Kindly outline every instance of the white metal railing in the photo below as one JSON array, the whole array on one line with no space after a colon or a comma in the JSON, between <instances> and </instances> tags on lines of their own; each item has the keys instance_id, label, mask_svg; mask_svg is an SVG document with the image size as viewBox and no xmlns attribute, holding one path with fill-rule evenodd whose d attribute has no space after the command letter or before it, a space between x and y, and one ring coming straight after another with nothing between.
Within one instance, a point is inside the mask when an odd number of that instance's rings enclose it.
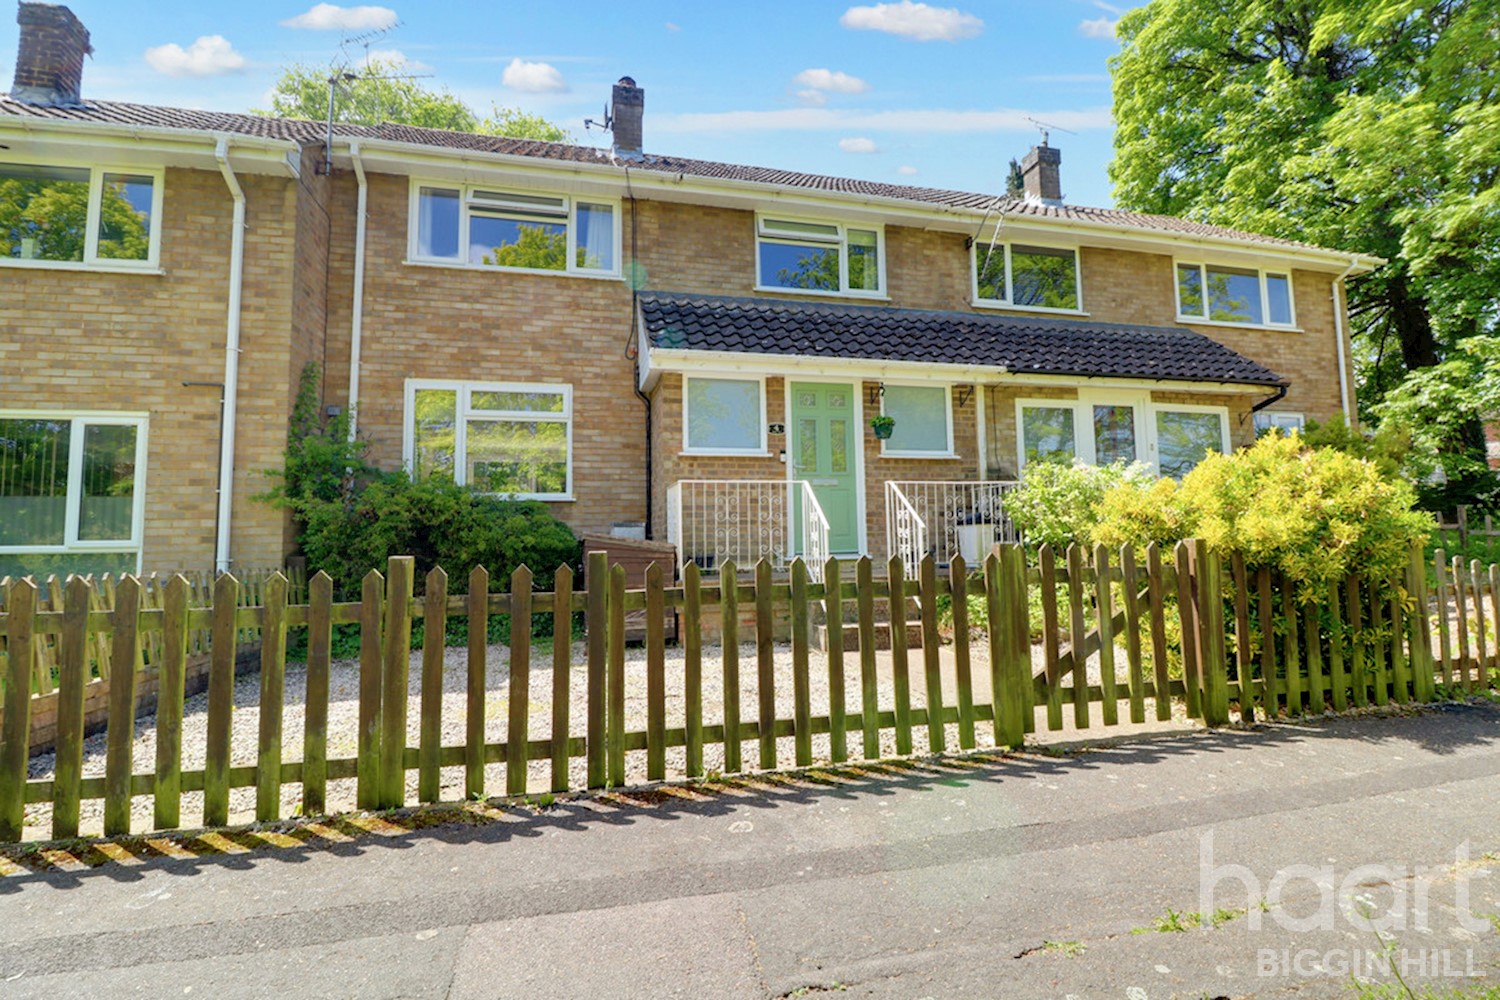
<instances>
[{"instance_id":1,"label":"white metal railing","mask_svg":"<svg viewBox=\"0 0 1500 1000\"><path fill-rule=\"evenodd\" d=\"M886 513L888 552L900 556L907 566L914 565L930 553L940 565L948 563L959 553L971 564L984 557L996 542L1020 542L1020 534L1004 511L1004 496L1020 487L1018 481L887 481L886 486Z\"/></svg>"},{"instance_id":2,"label":"white metal railing","mask_svg":"<svg viewBox=\"0 0 1500 1000\"><path fill-rule=\"evenodd\" d=\"M714 571L725 561L733 561L738 568L749 570L761 559L767 559L778 569L785 568L797 555L805 559L812 579L821 580L823 565L829 554L829 523L809 483L804 480L681 480L668 487L667 528L669 540L676 546L680 565L695 564L705 571Z\"/></svg>"}]
</instances>

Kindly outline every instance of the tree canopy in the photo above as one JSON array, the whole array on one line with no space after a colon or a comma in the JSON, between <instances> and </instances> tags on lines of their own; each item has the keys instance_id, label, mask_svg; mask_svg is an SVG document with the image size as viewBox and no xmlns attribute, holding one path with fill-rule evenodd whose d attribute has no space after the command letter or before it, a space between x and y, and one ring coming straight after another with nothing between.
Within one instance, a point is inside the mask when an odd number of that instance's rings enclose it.
<instances>
[{"instance_id":1,"label":"tree canopy","mask_svg":"<svg viewBox=\"0 0 1500 1000\"><path fill-rule=\"evenodd\" d=\"M1124 49L1112 62L1116 137L1110 172L1121 207L1176 215L1384 257L1391 263L1349 284L1349 299L1363 415L1380 419L1379 403L1418 370L1436 367L1467 339L1497 331L1495 289L1500 287L1500 43L1493 0L1154 0L1122 17L1117 30ZM1482 446L1472 410L1442 447L1475 451ZM1406 393L1407 400L1442 395L1424 391Z\"/></svg>"},{"instance_id":2,"label":"tree canopy","mask_svg":"<svg viewBox=\"0 0 1500 1000\"><path fill-rule=\"evenodd\" d=\"M483 117L445 86L437 89L425 88L420 81L402 76L401 64L376 58L357 79L342 82L334 109L335 123L374 125L385 121L437 129L563 142L573 138L567 131L540 116L517 109L492 105L491 115ZM270 108L255 113L275 116L327 121L330 70L298 63L285 68L272 93Z\"/></svg>"}]
</instances>

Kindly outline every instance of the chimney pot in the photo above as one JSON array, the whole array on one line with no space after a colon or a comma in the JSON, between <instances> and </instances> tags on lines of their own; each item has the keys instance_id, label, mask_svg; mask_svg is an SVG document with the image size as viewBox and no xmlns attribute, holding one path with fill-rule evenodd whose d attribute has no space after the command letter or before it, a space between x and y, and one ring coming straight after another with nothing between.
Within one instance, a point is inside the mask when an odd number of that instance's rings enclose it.
<instances>
[{"instance_id":1,"label":"chimney pot","mask_svg":"<svg viewBox=\"0 0 1500 1000\"><path fill-rule=\"evenodd\" d=\"M20 2L17 16L20 36L11 97L18 101L36 104L66 106L79 104L84 56L92 54L89 32L68 7L40 2Z\"/></svg>"},{"instance_id":2,"label":"chimney pot","mask_svg":"<svg viewBox=\"0 0 1500 1000\"><path fill-rule=\"evenodd\" d=\"M1031 149L1022 160L1021 167L1026 198L1059 205L1062 201L1060 179L1060 152L1057 148L1042 144Z\"/></svg>"},{"instance_id":3,"label":"chimney pot","mask_svg":"<svg viewBox=\"0 0 1500 1000\"><path fill-rule=\"evenodd\" d=\"M642 132L644 105L644 90L638 87L631 77L623 76L613 88L611 114L614 151L618 157L638 160L643 154Z\"/></svg>"}]
</instances>

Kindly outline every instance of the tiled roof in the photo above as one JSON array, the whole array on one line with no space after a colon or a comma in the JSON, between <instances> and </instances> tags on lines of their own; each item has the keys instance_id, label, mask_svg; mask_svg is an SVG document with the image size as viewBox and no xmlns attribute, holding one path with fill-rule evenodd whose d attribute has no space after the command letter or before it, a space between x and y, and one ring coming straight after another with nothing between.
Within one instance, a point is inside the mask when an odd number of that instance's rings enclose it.
<instances>
[{"instance_id":1,"label":"tiled roof","mask_svg":"<svg viewBox=\"0 0 1500 1000\"><path fill-rule=\"evenodd\" d=\"M1228 383L1279 387L1288 380L1216 341L1187 329L1071 320L901 309L861 305L784 302L759 299L647 293L640 297L644 326L652 348L748 354L966 365L1004 369L1010 373Z\"/></svg>"},{"instance_id":2,"label":"tiled roof","mask_svg":"<svg viewBox=\"0 0 1500 1000\"><path fill-rule=\"evenodd\" d=\"M432 147L609 166L843 194L1021 216L1085 222L1198 237L1244 240L1291 248L1311 248L1310 244L1206 224L1181 218L1065 204L1057 205L990 194L892 184L761 167L652 154L628 162L617 159L610 150L587 146L457 132L386 123L378 126L335 124L335 135L346 138L372 138ZM314 121L272 118L240 113L213 112L110 101L88 101L76 107L53 107L16 102L0 95L0 115L238 134L306 143L322 141L327 125Z\"/></svg>"}]
</instances>

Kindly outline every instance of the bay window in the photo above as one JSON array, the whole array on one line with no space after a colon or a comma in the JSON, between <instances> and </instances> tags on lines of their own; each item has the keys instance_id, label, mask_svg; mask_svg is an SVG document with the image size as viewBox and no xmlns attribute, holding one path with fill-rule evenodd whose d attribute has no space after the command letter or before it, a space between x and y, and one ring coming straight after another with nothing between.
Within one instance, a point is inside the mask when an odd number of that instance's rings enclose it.
<instances>
[{"instance_id":1,"label":"bay window","mask_svg":"<svg viewBox=\"0 0 1500 1000\"><path fill-rule=\"evenodd\" d=\"M0 162L0 262L33 266L61 266L152 267L158 262L161 172L88 166Z\"/></svg>"},{"instance_id":2,"label":"bay window","mask_svg":"<svg viewBox=\"0 0 1500 1000\"><path fill-rule=\"evenodd\" d=\"M0 410L0 575L137 572L141 545L146 447L146 418L111 414L49 414Z\"/></svg>"},{"instance_id":3,"label":"bay window","mask_svg":"<svg viewBox=\"0 0 1500 1000\"><path fill-rule=\"evenodd\" d=\"M884 234L877 228L863 228L834 223L757 217L757 288L770 290L791 289L838 294L880 296L884 291L882 246Z\"/></svg>"},{"instance_id":4,"label":"bay window","mask_svg":"<svg viewBox=\"0 0 1500 1000\"><path fill-rule=\"evenodd\" d=\"M607 201L470 186L419 183L414 185L411 256L415 261L601 275L618 274L619 236L617 204Z\"/></svg>"},{"instance_id":5,"label":"bay window","mask_svg":"<svg viewBox=\"0 0 1500 1000\"><path fill-rule=\"evenodd\" d=\"M529 499L566 500L572 499L571 436L571 386L408 380L406 390L405 461L414 480L436 475L487 492Z\"/></svg>"},{"instance_id":6,"label":"bay window","mask_svg":"<svg viewBox=\"0 0 1500 1000\"><path fill-rule=\"evenodd\" d=\"M1178 320L1269 326L1291 326L1295 323L1289 273L1197 263L1178 262L1177 267Z\"/></svg>"},{"instance_id":7,"label":"bay window","mask_svg":"<svg viewBox=\"0 0 1500 1000\"><path fill-rule=\"evenodd\" d=\"M1080 310L1081 292L1077 253L1074 249L1005 244L975 243L972 249L973 298L976 305L1074 312Z\"/></svg>"}]
</instances>

